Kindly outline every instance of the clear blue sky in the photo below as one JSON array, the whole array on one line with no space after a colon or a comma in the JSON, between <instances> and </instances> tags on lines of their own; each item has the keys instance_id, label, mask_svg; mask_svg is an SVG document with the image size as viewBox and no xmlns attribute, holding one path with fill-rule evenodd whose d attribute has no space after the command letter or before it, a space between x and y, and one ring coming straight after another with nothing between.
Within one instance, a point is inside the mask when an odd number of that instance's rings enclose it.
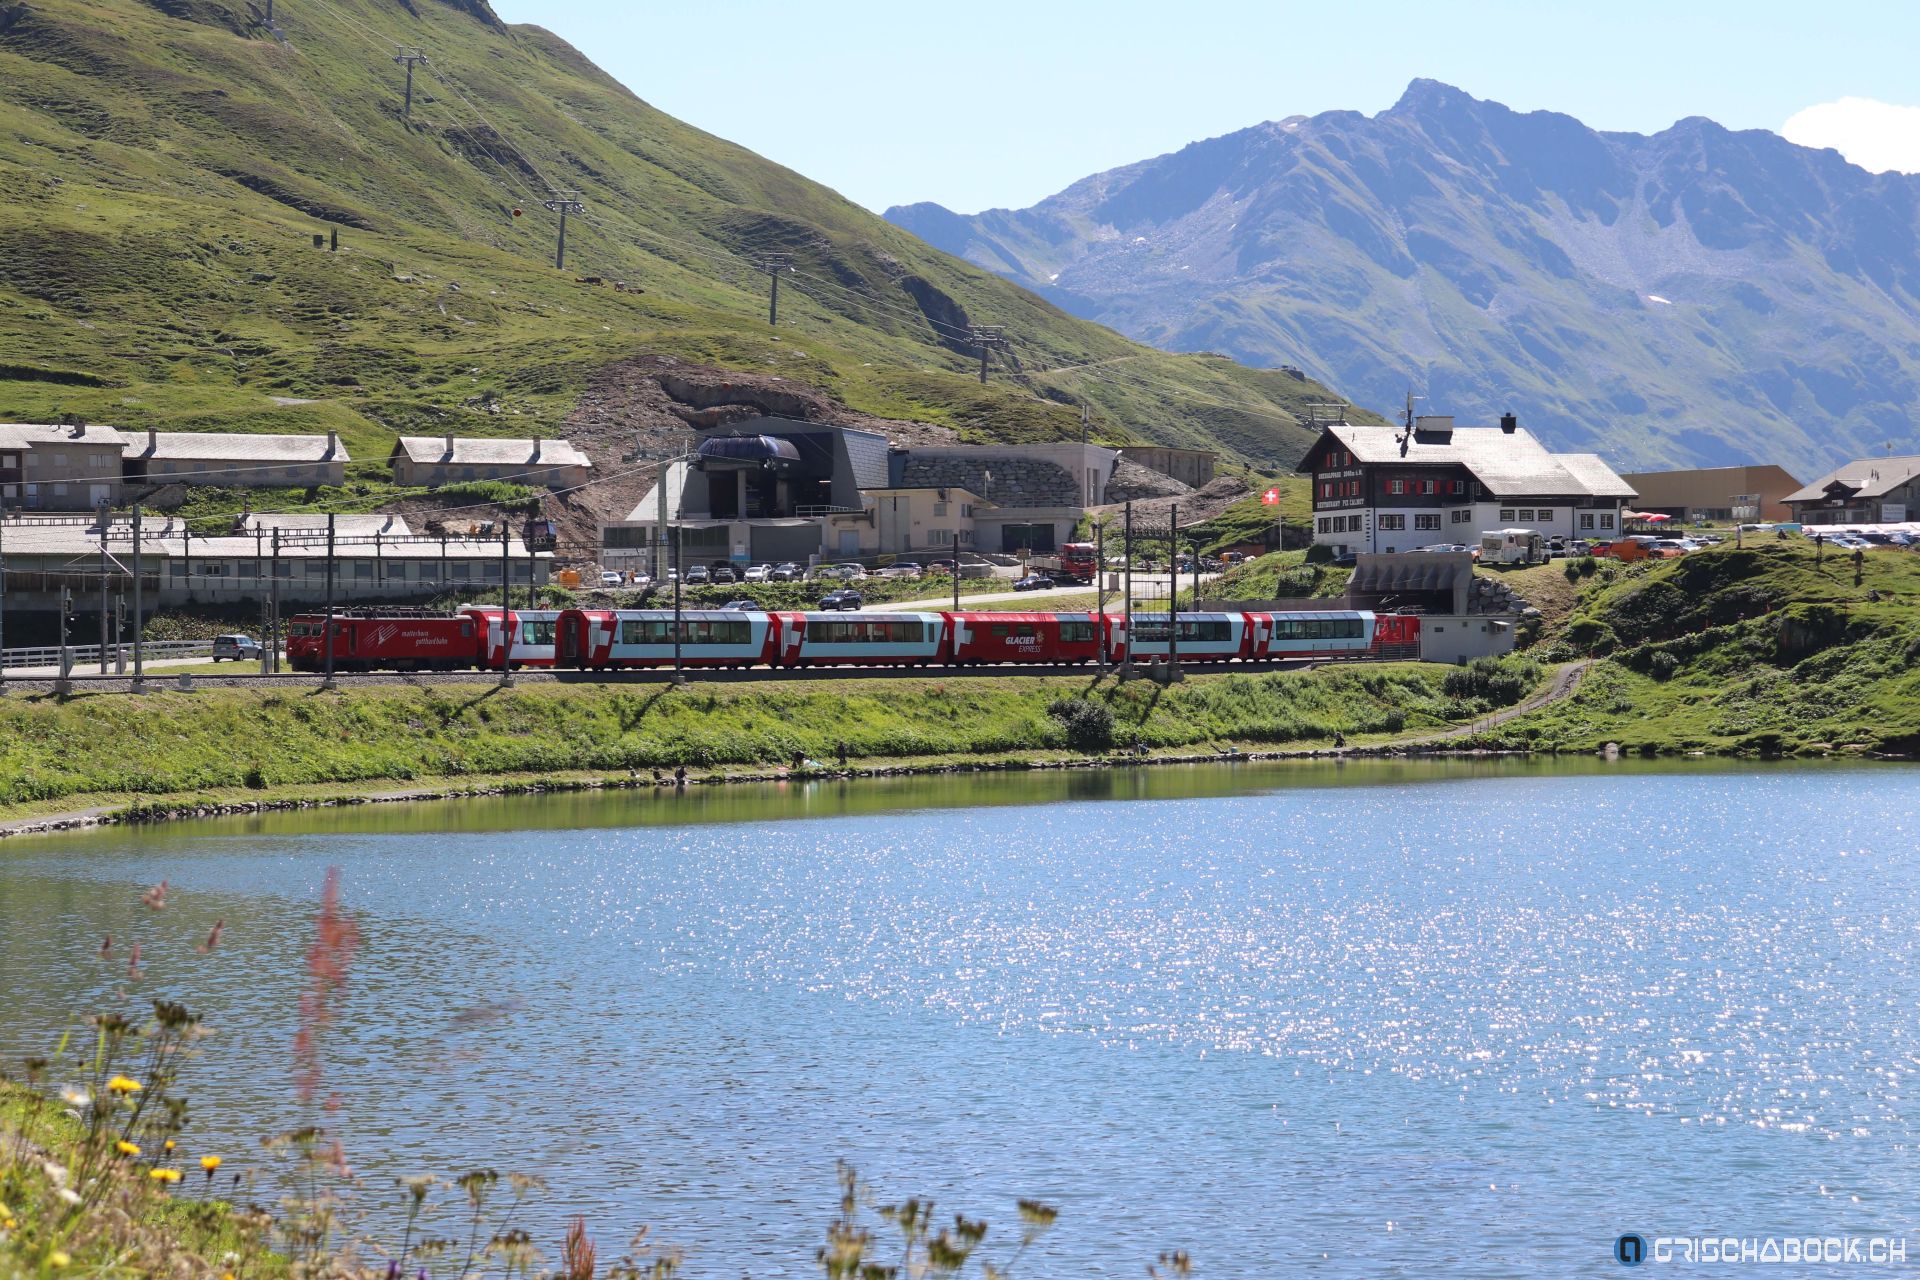
<instances>
[{"instance_id":1,"label":"clear blue sky","mask_svg":"<svg viewBox=\"0 0 1920 1280\"><path fill-rule=\"evenodd\" d=\"M1739 0L1316 0L1161 0L985 0L971 5L905 0L493 0L503 19L549 27L658 108L789 166L872 208L930 199L960 211L1029 204L1081 177L1258 122L1333 109L1383 110L1414 77L1431 77L1521 109L1558 109L1603 129L1652 132L1692 114L1734 127L1777 129L1798 110L1844 97L1920 103L1920 4L1909 0Z\"/></svg>"}]
</instances>

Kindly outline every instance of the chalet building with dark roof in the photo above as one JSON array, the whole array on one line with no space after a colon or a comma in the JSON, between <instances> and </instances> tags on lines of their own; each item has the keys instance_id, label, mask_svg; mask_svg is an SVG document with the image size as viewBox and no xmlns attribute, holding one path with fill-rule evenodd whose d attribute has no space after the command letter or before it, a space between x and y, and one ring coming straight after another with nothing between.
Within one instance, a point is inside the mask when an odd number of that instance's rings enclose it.
<instances>
[{"instance_id":1,"label":"chalet building with dark roof","mask_svg":"<svg viewBox=\"0 0 1920 1280\"><path fill-rule=\"evenodd\" d=\"M1508 414L1497 428L1455 428L1451 416L1421 416L1407 426L1328 423L1297 469L1312 476L1313 541L1353 554L1406 552L1440 543L1475 545L1484 531L1517 528L1571 538L1607 539L1619 535L1622 509L1635 497L1634 489L1595 454L1551 453Z\"/></svg>"},{"instance_id":2,"label":"chalet building with dark roof","mask_svg":"<svg viewBox=\"0 0 1920 1280\"><path fill-rule=\"evenodd\" d=\"M1784 503L1802 525L1836 525L1902 523L1920 518L1920 456L1889 456L1854 460L1786 496Z\"/></svg>"}]
</instances>

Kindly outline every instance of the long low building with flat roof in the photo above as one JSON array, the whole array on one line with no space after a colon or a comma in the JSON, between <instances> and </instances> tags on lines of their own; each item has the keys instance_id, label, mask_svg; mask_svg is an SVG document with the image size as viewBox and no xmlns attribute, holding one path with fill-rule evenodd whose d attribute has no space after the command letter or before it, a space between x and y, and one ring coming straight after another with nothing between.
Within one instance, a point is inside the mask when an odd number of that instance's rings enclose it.
<instances>
[{"instance_id":1,"label":"long low building with flat roof","mask_svg":"<svg viewBox=\"0 0 1920 1280\"><path fill-rule=\"evenodd\" d=\"M1768 464L1628 474L1621 477L1636 490L1636 509L1668 515L1683 522L1727 521L1782 521L1792 518L1786 499L1801 487L1801 482L1779 466Z\"/></svg>"},{"instance_id":2,"label":"long low building with flat roof","mask_svg":"<svg viewBox=\"0 0 1920 1280\"><path fill-rule=\"evenodd\" d=\"M588 482L594 466L585 454L564 439L462 438L449 435L430 437L399 437L390 455L395 483L405 486L435 486L464 481L502 481L534 487L571 488Z\"/></svg>"},{"instance_id":3,"label":"long low building with flat roof","mask_svg":"<svg viewBox=\"0 0 1920 1280\"><path fill-rule=\"evenodd\" d=\"M8 609L57 609L61 589L71 590L76 611L95 609L104 568L109 595L131 593L134 568L138 563L145 605L252 602L274 594L284 603L313 603L326 599L329 550L326 516L254 514L215 534L197 532L179 518L147 517L140 527L137 558L131 517L31 516L16 513L0 521L0 546L4 547L6 600ZM498 592L504 575L515 587L545 585L551 572L552 553L530 551L517 528L508 528L504 546L497 528L475 533L416 534L399 515L336 516L332 541L333 592L337 602L414 598L459 591Z\"/></svg>"},{"instance_id":4,"label":"long low building with flat roof","mask_svg":"<svg viewBox=\"0 0 1920 1280\"><path fill-rule=\"evenodd\" d=\"M336 431L320 435L166 432L149 429L143 441L136 436L123 459L125 483L130 486L185 483L241 487L298 487L339 486L345 483L345 464L351 460Z\"/></svg>"}]
</instances>

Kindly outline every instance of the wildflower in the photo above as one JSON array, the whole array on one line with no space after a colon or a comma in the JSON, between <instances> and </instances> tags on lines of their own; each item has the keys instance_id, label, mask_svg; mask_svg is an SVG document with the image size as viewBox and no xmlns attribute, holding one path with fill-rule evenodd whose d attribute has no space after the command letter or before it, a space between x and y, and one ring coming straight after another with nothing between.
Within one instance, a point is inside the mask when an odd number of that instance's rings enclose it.
<instances>
[{"instance_id":1,"label":"wildflower","mask_svg":"<svg viewBox=\"0 0 1920 1280\"><path fill-rule=\"evenodd\" d=\"M219 1168L223 1161L222 1157L218 1155L206 1155L199 1158L199 1164L203 1171L211 1178L214 1172Z\"/></svg>"},{"instance_id":2,"label":"wildflower","mask_svg":"<svg viewBox=\"0 0 1920 1280\"><path fill-rule=\"evenodd\" d=\"M108 1080L106 1086L109 1091L122 1096L141 1091L143 1087L139 1082L123 1075L116 1075Z\"/></svg>"},{"instance_id":3,"label":"wildflower","mask_svg":"<svg viewBox=\"0 0 1920 1280\"><path fill-rule=\"evenodd\" d=\"M141 1153L141 1148L132 1142L122 1139L115 1142L116 1149L120 1154L130 1157L138 1157Z\"/></svg>"},{"instance_id":4,"label":"wildflower","mask_svg":"<svg viewBox=\"0 0 1920 1280\"><path fill-rule=\"evenodd\" d=\"M175 1140L171 1139L166 1139L163 1144L164 1150L170 1152L174 1150L176 1146Z\"/></svg>"},{"instance_id":5,"label":"wildflower","mask_svg":"<svg viewBox=\"0 0 1920 1280\"><path fill-rule=\"evenodd\" d=\"M166 1183L170 1185L178 1183L181 1179L182 1175L179 1170L171 1168L154 1168L149 1170L148 1175L153 1180Z\"/></svg>"},{"instance_id":6,"label":"wildflower","mask_svg":"<svg viewBox=\"0 0 1920 1280\"><path fill-rule=\"evenodd\" d=\"M71 1257L66 1251L56 1250L48 1254L47 1261L49 1266L55 1269L67 1267L71 1262Z\"/></svg>"},{"instance_id":7,"label":"wildflower","mask_svg":"<svg viewBox=\"0 0 1920 1280\"><path fill-rule=\"evenodd\" d=\"M68 1205L77 1205L81 1203L83 1198L79 1193L69 1187L62 1186L56 1189L55 1195Z\"/></svg>"},{"instance_id":8,"label":"wildflower","mask_svg":"<svg viewBox=\"0 0 1920 1280\"><path fill-rule=\"evenodd\" d=\"M92 1104L92 1096L84 1090L72 1087L63 1087L59 1095L62 1101L77 1109L84 1109Z\"/></svg>"}]
</instances>

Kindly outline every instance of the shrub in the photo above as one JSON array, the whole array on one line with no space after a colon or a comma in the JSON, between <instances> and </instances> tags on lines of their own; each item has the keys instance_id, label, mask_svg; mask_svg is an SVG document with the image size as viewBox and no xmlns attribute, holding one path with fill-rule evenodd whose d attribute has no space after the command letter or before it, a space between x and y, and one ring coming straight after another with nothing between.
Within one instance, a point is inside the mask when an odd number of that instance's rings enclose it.
<instances>
[{"instance_id":1,"label":"shrub","mask_svg":"<svg viewBox=\"0 0 1920 1280\"><path fill-rule=\"evenodd\" d=\"M1114 717L1109 707L1103 702L1064 697L1055 699L1047 708L1047 715L1061 722L1067 746L1074 751L1086 754L1098 754L1111 750L1114 743Z\"/></svg>"},{"instance_id":2,"label":"shrub","mask_svg":"<svg viewBox=\"0 0 1920 1280\"><path fill-rule=\"evenodd\" d=\"M1462 700L1479 700L1495 706L1510 705L1520 700L1537 680L1540 669L1537 663L1529 659L1498 659L1482 656L1466 666L1449 671L1443 682L1443 691L1447 696Z\"/></svg>"},{"instance_id":3,"label":"shrub","mask_svg":"<svg viewBox=\"0 0 1920 1280\"><path fill-rule=\"evenodd\" d=\"M1656 679L1662 681L1670 679L1679 668L1679 663L1672 653L1663 651L1653 653L1649 663L1649 672Z\"/></svg>"},{"instance_id":4,"label":"shrub","mask_svg":"<svg viewBox=\"0 0 1920 1280\"><path fill-rule=\"evenodd\" d=\"M1309 564L1328 564L1332 562L1334 557L1332 545L1315 543L1307 548L1305 554L1305 562Z\"/></svg>"}]
</instances>

